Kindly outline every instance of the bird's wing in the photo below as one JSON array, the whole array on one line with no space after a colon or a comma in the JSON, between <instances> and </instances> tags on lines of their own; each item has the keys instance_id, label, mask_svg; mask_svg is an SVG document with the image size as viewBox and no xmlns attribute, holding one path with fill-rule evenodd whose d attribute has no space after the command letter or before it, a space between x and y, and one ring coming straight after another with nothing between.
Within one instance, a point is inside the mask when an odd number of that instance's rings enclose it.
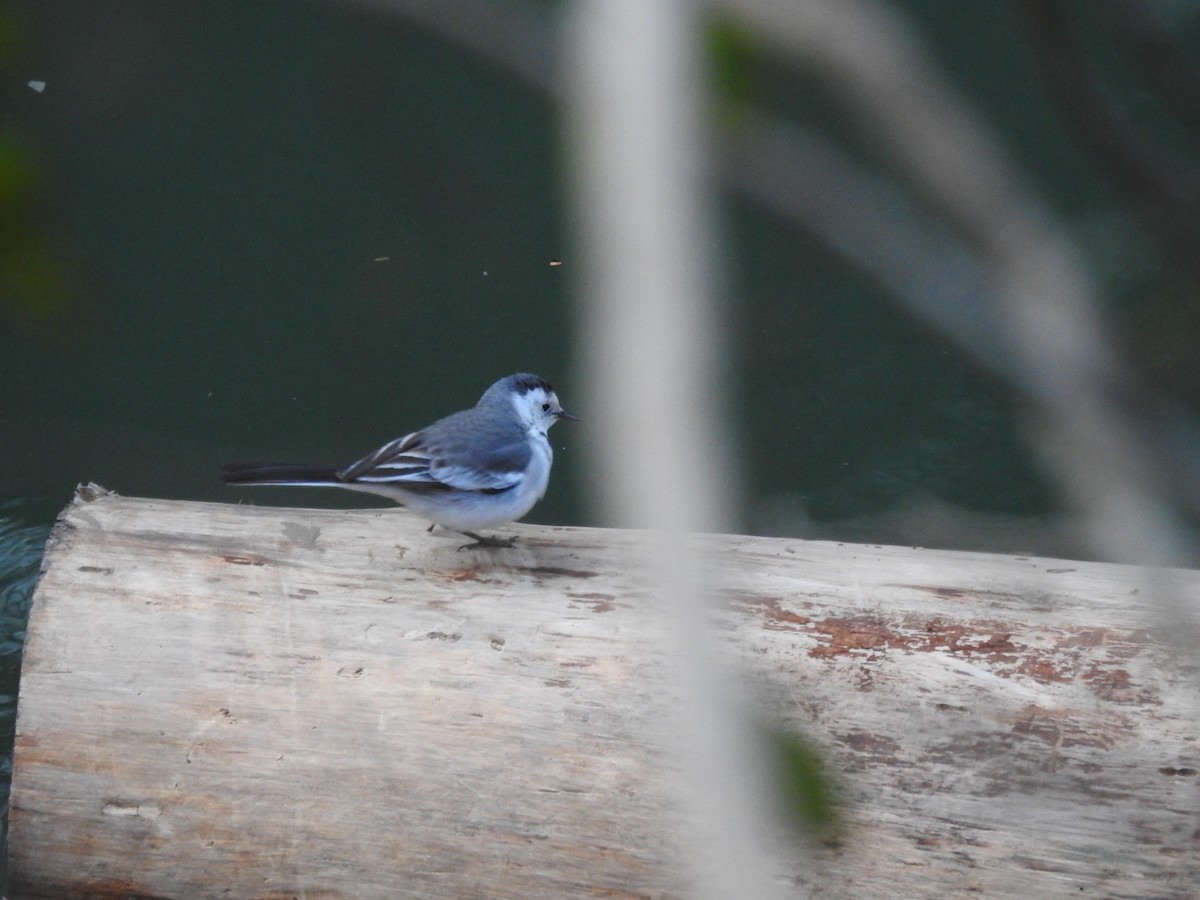
<instances>
[{"instance_id":1,"label":"bird's wing","mask_svg":"<svg viewBox=\"0 0 1200 900\"><path fill-rule=\"evenodd\" d=\"M476 453L464 452L467 448L452 445L443 447L428 440L424 432L415 432L388 443L338 473L339 478L345 482L421 485L440 485L460 490L506 490L521 483L531 452L523 440L494 447L485 460L475 461Z\"/></svg>"},{"instance_id":2,"label":"bird's wing","mask_svg":"<svg viewBox=\"0 0 1200 900\"><path fill-rule=\"evenodd\" d=\"M475 460L475 454L446 453L438 455L431 461L429 471L437 481L460 490L478 490L501 491L516 487L524 480L526 468L530 458L530 452L527 442L523 439L513 443L493 447L485 460Z\"/></svg>"},{"instance_id":3,"label":"bird's wing","mask_svg":"<svg viewBox=\"0 0 1200 900\"><path fill-rule=\"evenodd\" d=\"M432 483L437 481L429 471L429 456L422 446L423 432L413 432L386 444L337 473L343 482L403 482Z\"/></svg>"}]
</instances>

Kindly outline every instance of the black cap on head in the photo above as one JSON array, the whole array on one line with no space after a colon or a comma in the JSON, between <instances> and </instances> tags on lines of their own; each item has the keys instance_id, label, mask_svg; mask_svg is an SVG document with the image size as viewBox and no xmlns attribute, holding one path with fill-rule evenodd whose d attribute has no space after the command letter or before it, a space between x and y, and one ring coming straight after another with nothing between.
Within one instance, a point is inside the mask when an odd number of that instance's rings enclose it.
<instances>
[{"instance_id":1,"label":"black cap on head","mask_svg":"<svg viewBox=\"0 0 1200 900\"><path fill-rule=\"evenodd\" d=\"M554 388L546 381L538 376L528 373L519 373L511 377L512 387L519 393L524 394L536 389L540 389L547 393L552 393Z\"/></svg>"}]
</instances>

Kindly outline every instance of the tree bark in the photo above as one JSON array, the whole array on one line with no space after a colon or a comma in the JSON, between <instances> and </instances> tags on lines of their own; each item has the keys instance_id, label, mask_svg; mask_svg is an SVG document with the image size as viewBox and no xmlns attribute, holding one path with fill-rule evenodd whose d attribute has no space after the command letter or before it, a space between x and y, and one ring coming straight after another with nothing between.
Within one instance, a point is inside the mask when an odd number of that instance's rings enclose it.
<instances>
[{"instance_id":1,"label":"tree bark","mask_svg":"<svg viewBox=\"0 0 1200 900\"><path fill-rule=\"evenodd\" d=\"M94 488L82 490L54 530L34 598L21 680L12 790L9 897L520 898L687 896L687 881L673 805L671 633L633 561L645 535L612 530L518 526L515 549L458 552L459 536L430 533L403 510L350 512L267 508L124 498ZM1200 877L1200 756L1195 647L1173 639L1164 597L1196 604L1200 573L1018 557L721 535L704 537L723 599L713 625L767 718L821 746L842 792L844 823L840 841L779 854L778 875L804 895L839 897L1190 897Z\"/></svg>"}]
</instances>

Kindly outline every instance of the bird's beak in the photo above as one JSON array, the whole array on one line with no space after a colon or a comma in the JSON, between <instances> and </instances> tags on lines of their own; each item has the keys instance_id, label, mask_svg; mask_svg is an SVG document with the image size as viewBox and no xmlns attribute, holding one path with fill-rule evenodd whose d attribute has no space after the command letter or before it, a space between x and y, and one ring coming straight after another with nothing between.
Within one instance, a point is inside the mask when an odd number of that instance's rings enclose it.
<instances>
[{"instance_id":1,"label":"bird's beak","mask_svg":"<svg viewBox=\"0 0 1200 900\"><path fill-rule=\"evenodd\" d=\"M562 409L559 409L556 414L556 418L576 421L580 421L580 417L571 414Z\"/></svg>"}]
</instances>

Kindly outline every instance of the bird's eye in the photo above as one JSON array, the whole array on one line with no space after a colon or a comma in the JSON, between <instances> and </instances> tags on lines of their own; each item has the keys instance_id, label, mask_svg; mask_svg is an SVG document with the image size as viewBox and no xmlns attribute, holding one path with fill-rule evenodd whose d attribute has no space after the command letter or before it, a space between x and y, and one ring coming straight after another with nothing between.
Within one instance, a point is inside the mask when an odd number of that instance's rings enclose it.
<instances>
[{"instance_id":1,"label":"bird's eye","mask_svg":"<svg viewBox=\"0 0 1200 900\"><path fill-rule=\"evenodd\" d=\"M549 412L552 406L547 402L542 403L542 412Z\"/></svg>"}]
</instances>

